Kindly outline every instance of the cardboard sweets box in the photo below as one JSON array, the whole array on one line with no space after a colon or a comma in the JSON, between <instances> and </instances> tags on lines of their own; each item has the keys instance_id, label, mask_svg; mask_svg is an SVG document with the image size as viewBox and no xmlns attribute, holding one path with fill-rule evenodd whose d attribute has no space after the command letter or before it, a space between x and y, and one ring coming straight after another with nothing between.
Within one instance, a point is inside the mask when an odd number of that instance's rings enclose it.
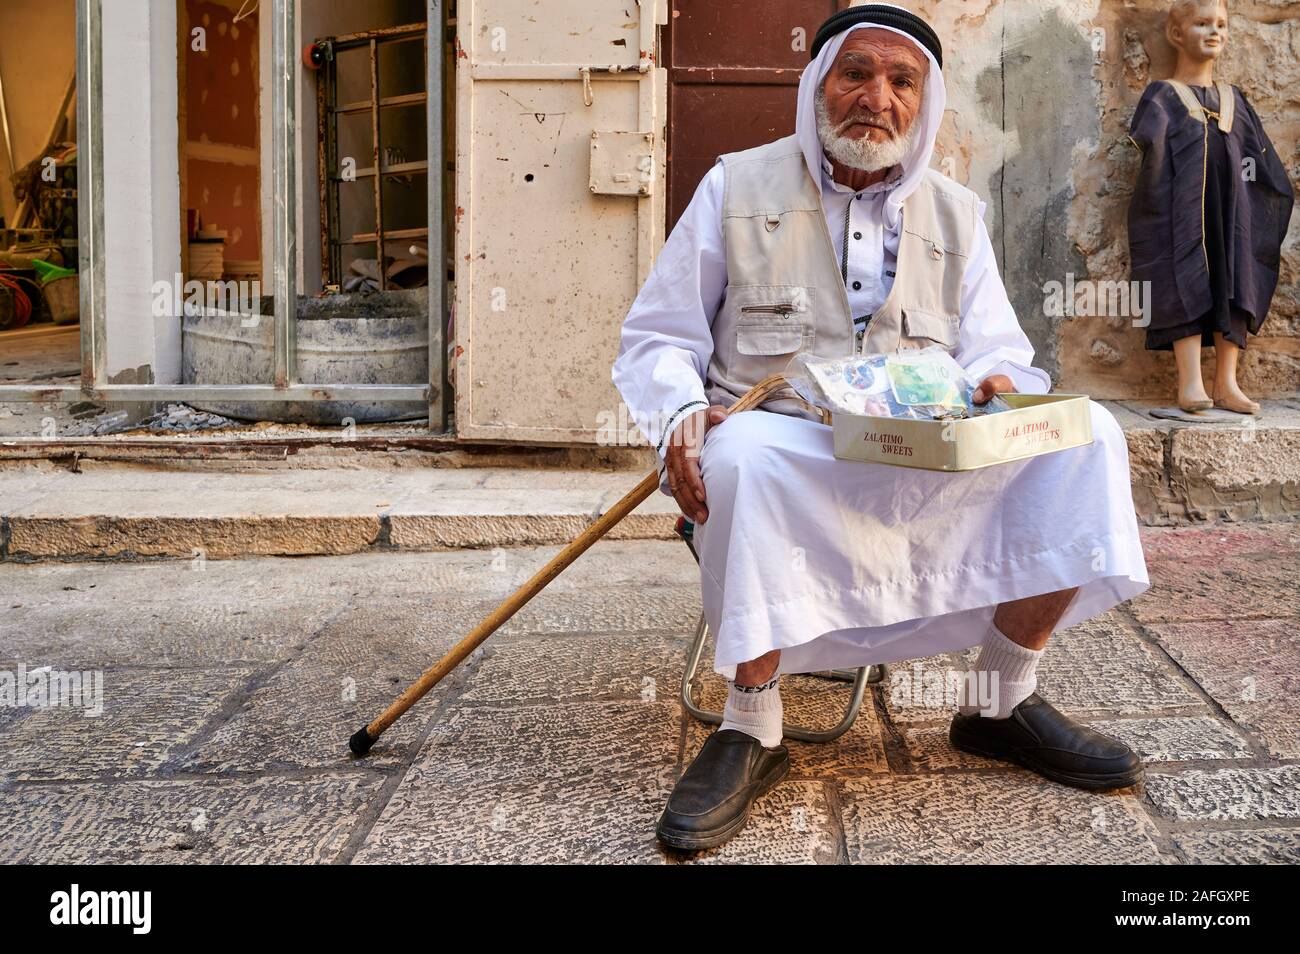
<instances>
[{"instance_id":1,"label":"cardboard sweets box","mask_svg":"<svg viewBox=\"0 0 1300 954\"><path fill-rule=\"evenodd\" d=\"M967 471L1093 443L1088 396L1058 393L1043 395L1008 393L1000 395L1012 406L1012 410L955 421L917 420L902 418L834 414L832 419L835 458L942 471Z\"/></svg>"}]
</instances>

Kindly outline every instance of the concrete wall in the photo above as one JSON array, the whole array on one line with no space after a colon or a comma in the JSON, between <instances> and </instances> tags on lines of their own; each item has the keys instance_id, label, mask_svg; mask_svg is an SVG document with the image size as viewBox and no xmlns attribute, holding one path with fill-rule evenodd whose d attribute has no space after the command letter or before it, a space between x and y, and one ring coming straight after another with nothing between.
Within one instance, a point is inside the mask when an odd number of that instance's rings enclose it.
<instances>
[{"instance_id":1,"label":"concrete wall","mask_svg":"<svg viewBox=\"0 0 1300 954\"><path fill-rule=\"evenodd\" d=\"M1038 352L1038 363L1052 372L1059 388L1109 398L1165 398L1173 392L1172 355L1144 351L1144 332L1123 318L1054 318L1045 313L1043 285L1049 281L1129 279L1125 214L1140 157L1125 140L1134 108L1148 80L1168 77L1175 58L1163 35L1169 0L901 0L934 23L944 43L949 109L936 152L936 165L949 157L948 173L977 191L989 203L986 217L1013 305ZM1230 41L1218 76L1242 87L1259 113L1294 180L1300 172L1300 18L1290 0L1236 0L1230 3ZM1300 390L1300 228L1296 216L1284 252L1282 281L1261 337L1252 339L1243 360L1242 386L1254 396L1284 396ZM1212 351L1206 351L1206 374L1212 373Z\"/></svg>"},{"instance_id":2,"label":"concrete wall","mask_svg":"<svg viewBox=\"0 0 1300 954\"><path fill-rule=\"evenodd\" d=\"M36 158L45 145L54 117L75 69L76 41L74 0L4 0L0 5L0 77L3 81L15 164L20 167ZM16 207L10 180L12 175L5 150L0 146L0 215L10 222ZM74 124L69 131L69 139L76 139Z\"/></svg>"},{"instance_id":3,"label":"concrete wall","mask_svg":"<svg viewBox=\"0 0 1300 954\"><path fill-rule=\"evenodd\" d=\"M177 107L177 14L175 0L114 0L103 7L103 78L105 262L107 308L107 371L110 383L175 383L180 381L180 323L177 317L153 315L155 280L171 282L181 268L179 174Z\"/></svg>"}]
</instances>

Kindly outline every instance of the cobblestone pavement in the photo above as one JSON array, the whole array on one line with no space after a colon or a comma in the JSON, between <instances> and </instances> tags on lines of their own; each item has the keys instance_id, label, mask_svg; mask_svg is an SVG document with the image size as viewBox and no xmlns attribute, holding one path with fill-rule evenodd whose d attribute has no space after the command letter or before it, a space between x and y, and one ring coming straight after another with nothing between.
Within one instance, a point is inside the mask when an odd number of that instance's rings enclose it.
<instances>
[{"instance_id":1,"label":"cobblestone pavement","mask_svg":"<svg viewBox=\"0 0 1300 954\"><path fill-rule=\"evenodd\" d=\"M683 658L700 609L694 564L679 542L604 542L581 559L397 725L364 761L347 755L346 738L553 553L556 548L190 562L0 565L0 674L49 668L103 674L103 715L92 718L70 708L0 707L0 862L311 862L542 861L681 862L656 846L651 829L675 779L707 735L676 701ZM1154 587L1139 599L1055 637L1041 668L1040 691L1062 709L1132 744L1149 762L1145 785L1103 796L1052 785L1025 771L959 754L946 744L947 709L904 697L890 680L875 689L850 733L825 746L792 743L792 775L760 802L745 833L698 862L1297 862L1300 850L1300 523L1144 531ZM847 697L845 685L801 676L782 683L788 718L830 725ZM956 661L930 658L893 669L921 680ZM700 690L717 705L723 684L710 674Z\"/></svg>"}]
</instances>

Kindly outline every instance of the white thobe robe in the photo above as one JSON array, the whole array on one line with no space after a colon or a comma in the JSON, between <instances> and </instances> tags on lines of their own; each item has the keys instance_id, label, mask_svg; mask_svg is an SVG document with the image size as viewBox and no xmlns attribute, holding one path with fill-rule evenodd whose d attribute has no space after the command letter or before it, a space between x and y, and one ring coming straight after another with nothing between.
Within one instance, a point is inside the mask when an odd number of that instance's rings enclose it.
<instances>
[{"instance_id":1,"label":"white thobe robe","mask_svg":"<svg viewBox=\"0 0 1300 954\"><path fill-rule=\"evenodd\" d=\"M740 413L708 431L699 459L710 517L696 528L704 613L716 640L715 669L730 679L737 664L779 648L783 673L861 666L958 650L982 642L998 603L1075 587L1080 589L1056 628L1070 627L1144 591L1149 585L1131 498L1126 442L1119 426L1105 409L1092 402L1093 444L966 473L942 473L834 458L830 426L763 410ZM661 492L669 493L662 461L670 433L686 418L672 413L692 401L705 402L704 379L712 353L711 324L728 285L721 217L723 166L714 164L671 233L624 323L613 379L630 412L660 456ZM917 180L916 163L928 164L942 110L943 82L934 59L920 118L924 140L893 177L857 193L831 181L829 163L817 145L817 179L834 248L842 249L845 204L850 204L847 293L854 318L874 312L888 293L896 260L903 191ZM981 215L977 238L963 281L957 361L976 379L1005 373L1021 392L1047 393L1051 378L1031 364L1033 352L1007 297ZM843 40L827 44L801 85L798 132L802 142L810 135L810 82L819 81Z\"/></svg>"}]
</instances>

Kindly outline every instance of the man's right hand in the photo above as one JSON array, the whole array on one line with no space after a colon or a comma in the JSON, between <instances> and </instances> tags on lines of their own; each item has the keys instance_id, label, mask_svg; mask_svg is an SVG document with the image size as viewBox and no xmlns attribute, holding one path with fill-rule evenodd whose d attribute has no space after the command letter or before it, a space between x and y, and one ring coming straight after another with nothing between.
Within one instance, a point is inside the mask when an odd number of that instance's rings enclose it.
<instances>
[{"instance_id":1,"label":"man's right hand","mask_svg":"<svg viewBox=\"0 0 1300 954\"><path fill-rule=\"evenodd\" d=\"M669 487L683 514L697 523L705 523L708 515L705 499L705 489L699 466L699 456L707 431L726 419L729 410L721 405L714 405L688 416L672 433L665 456Z\"/></svg>"}]
</instances>

